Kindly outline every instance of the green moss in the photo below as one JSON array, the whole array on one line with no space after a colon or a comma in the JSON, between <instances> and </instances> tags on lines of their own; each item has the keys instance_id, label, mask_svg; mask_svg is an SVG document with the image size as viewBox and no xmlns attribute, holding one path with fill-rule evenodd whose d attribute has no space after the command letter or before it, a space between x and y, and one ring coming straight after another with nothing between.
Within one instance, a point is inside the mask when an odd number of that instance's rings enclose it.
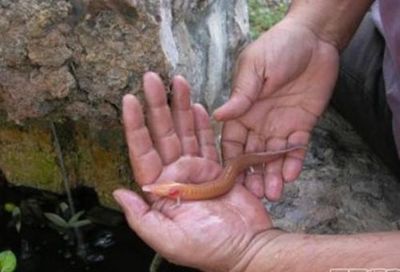
<instances>
[{"instance_id":1,"label":"green moss","mask_svg":"<svg viewBox=\"0 0 400 272\"><path fill-rule=\"evenodd\" d=\"M284 2L277 3L276 5L267 5L265 0L248 0L249 11L250 29L251 37L254 39L258 37L261 33L267 30L282 19L286 12L288 7L286 3Z\"/></svg>"},{"instance_id":2,"label":"green moss","mask_svg":"<svg viewBox=\"0 0 400 272\"><path fill-rule=\"evenodd\" d=\"M61 188L61 175L57 163L57 159L53 151L51 137L48 131L37 127L33 127L23 130L17 127L8 127L0 129L0 167L6 176L7 180L18 185L23 185L56 192L60 192Z\"/></svg>"},{"instance_id":3,"label":"green moss","mask_svg":"<svg viewBox=\"0 0 400 272\"><path fill-rule=\"evenodd\" d=\"M83 125L81 126L76 126L76 132L75 137L77 144L78 164L78 174L80 179L83 183L83 185L94 188L98 196L100 201L104 206L116 208L117 206L112 196L112 192L117 188L122 187L127 187L138 191L138 187L131 181L131 177L127 155L128 153L125 147L124 140L121 127L110 128L108 131L98 131L95 133L88 133L88 128Z\"/></svg>"}]
</instances>

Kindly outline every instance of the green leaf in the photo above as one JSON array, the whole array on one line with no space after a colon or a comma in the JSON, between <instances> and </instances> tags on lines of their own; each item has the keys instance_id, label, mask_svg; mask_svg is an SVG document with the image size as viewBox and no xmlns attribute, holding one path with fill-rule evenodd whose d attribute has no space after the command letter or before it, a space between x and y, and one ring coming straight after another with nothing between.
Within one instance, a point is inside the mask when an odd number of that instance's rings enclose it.
<instances>
[{"instance_id":1,"label":"green leaf","mask_svg":"<svg viewBox=\"0 0 400 272\"><path fill-rule=\"evenodd\" d=\"M68 220L69 225L70 224L73 224L78 221L81 216L86 212L84 211L80 211L76 213Z\"/></svg>"},{"instance_id":2,"label":"green leaf","mask_svg":"<svg viewBox=\"0 0 400 272\"><path fill-rule=\"evenodd\" d=\"M15 207L12 212L13 219L14 218L15 218L19 216L20 216L21 212L19 207Z\"/></svg>"},{"instance_id":3,"label":"green leaf","mask_svg":"<svg viewBox=\"0 0 400 272\"><path fill-rule=\"evenodd\" d=\"M18 233L19 231L20 233L21 228L21 224L22 226L21 221L18 221L15 226Z\"/></svg>"},{"instance_id":4,"label":"green leaf","mask_svg":"<svg viewBox=\"0 0 400 272\"><path fill-rule=\"evenodd\" d=\"M68 204L64 203L66 202L61 202L59 205L60 209L62 213L65 213L69 208Z\"/></svg>"},{"instance_id":5,"label":"green leaf","mask_svg":"<svg viewBox=\"0 0 400 272\"><path fill-rule=\"evenodd\" d=\"M17 207L14 203L12 203L8 202L10 203L5 203L4 206L5 211L10 212L8 213L12 213Z\"/></svg>"},{"instance_id":6,"label":"green leaf","mask_svg":"<svg viewBox=\"0 0 400 272\"><path fill-rule=\"evenodd\" d=\"M78 221L77 221L73 223L70 224L71 227L73 227L77 228L82 227L88 225L92 223L90 220L86 219Z\"/></svg>"},{"instance_id":7,"label":"green leaf","mask_svg":"<svg viewBox=\"0 0 400 272\"><path fill-rule=\"evenodd\" d=\"M56 214L52 213L44 213L44 214L46 218L57 226L58 226L62 228L69 228L69 225L63 218Z\"/></svg>"},{"instance_id":8,"label":"green leaf","mask_svg":"<svg viewBox=\"0 0 400 272\"><path fill-rule=\"evenodd\" d=\"M15 270L17 263L16 257L12 251L8 250L6 251L0 252L0 272L12 272Z\"/></svg>"}]
</instances>

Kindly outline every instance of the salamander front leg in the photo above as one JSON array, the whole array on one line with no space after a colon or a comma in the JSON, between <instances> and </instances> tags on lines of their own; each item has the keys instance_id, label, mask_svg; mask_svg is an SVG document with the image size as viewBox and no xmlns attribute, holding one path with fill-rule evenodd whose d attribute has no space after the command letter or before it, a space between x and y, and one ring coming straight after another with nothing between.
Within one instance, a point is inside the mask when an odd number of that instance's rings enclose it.
<instances>
[{"instance_id":1,"label":"salamander front leg","mask_svg":"<svg viewBox=\"0 0 400 272\"><path fill-rule=\"evenodd\" d=\"M181 204L181 195L179 190L175 189L169 192L169 197L176 200L176 202L172 207L172 208L176 208L180 206Z\"/></svg>"}]
</instances>

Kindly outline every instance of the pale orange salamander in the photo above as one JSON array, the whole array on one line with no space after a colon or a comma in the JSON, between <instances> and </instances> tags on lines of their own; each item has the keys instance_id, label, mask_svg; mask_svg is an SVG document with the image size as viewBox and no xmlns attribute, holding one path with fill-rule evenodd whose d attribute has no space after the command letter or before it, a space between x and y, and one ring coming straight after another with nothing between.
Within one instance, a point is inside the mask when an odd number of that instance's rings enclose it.
<instances>
[{"instance_id":1,"label":"pale orange salamander","mask_svg":"<svg viewBox=\"0 0 400 272\"><path fill-rule=\"evenodd\" d=\"M247 168L251 166L270 162L279 158L286 153L300 149L306 149L306 146L302 145L298 145L289 148L276 151L272 151L256 153L251 153L243 154L234 159L229 161L219 176L213 180L198 184L173 182L160 183L145 185L141 188L144 192L148 192L161 197L166 197L178 200L199 200L215 198L228 192L234 185L238 175Z\"/></svg>"}]
</instances>

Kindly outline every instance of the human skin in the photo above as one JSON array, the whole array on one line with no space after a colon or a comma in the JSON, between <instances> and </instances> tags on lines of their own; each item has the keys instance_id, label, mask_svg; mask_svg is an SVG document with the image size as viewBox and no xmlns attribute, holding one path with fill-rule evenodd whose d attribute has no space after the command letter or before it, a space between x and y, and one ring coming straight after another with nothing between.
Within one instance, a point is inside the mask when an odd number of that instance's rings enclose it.
<instances>
[{"instance_id":1,"label":"human skin","mask_svg":"<svg viewBox=\"0 0 400 272\"><path fill-rule=\"evenodd\" d=\"M310 1L297 0L292 2L289 12L283 20L246 47L238 58L231 96L228 102L214 112L216 120L225 121L222 133L222 147L224 158L228 160L244 152L281 149L287 146L300 145L307 145L313 128L328 104L338 74L339 52L348 42L369 6L371 2L366 0L354 1L337 0L329 1L322 0ZM246 187L258 197L266 196L269 200L274 201L280 198L284 183L293 181L299 176L303 163L305 152L299 151L267 165L265 169L257 167L258 174L245 177Z\"/></svg>"},{"instance_id":2,"label":"human skin","mask_svg":"<svg viewBox=\"0 0 400 272\"><path fill-rule=\"evenodd\" d=\"M399 232L342 236L325 236L298 234L290 234L273 228L270 218L261 201L238 182L226 195L213 199L197 201L183 201L178 207L173 200L146 195L146 200L130 190L119 189L114 192L114 197L122 208L130 226L145 242L171 262L196 268L205 271L327 271L334 267L400 267L399 250L400 236ZM214 139L207 112L201 105L190 105L188 85L182 77L178 76L173 79L173 100L171 109L168 105L162 80L155 73L147 73L144 77L144 90L147 107L145 115L138 100L132 95L125 96L123 102L123 119L131 163L135 176L135 180L140 186L172 180L197 183L213 179L223 170L218 162Z\"/></svg>"},{"instance_id":3,"label":"human skin","mask_svg":"<svg viewBox=\"0 0 400 272\"><path fill-rule=\"evenodd\" d=\"M235 269L236 260L244 260L245 250L259 234L272 228L271 221L262 204L258 199L241 185L237 184L230 192L220 198L198 201L183 201L177 207L174 200L161 199L147 193L147 202L133 192L121 189L114 192L114 196L123 209L130 226L142 239L163 256L174 262L208 271L230 271ZM128 95L123 98L123 118L130 159L136 182L141 186L170 180L198 183L214 179L223 171L218 159L214 136L210 124L208 114L200 104L191 105L188 85L182 77L176 76L172 81L173 91L171 108L167 103L166 93L161 79L155 73L146 73L143 80L146 105L145 112L136 97ZM271 239L275 232L270 232Z\"/></svg>"},{"instance_id":4,"label":"human skin","mask_svg":"<svg viewBox=\"0 0 400 272\"><path fill-rule=\"evenodd\" d=\"M247 189L238 182L232 190L222 197L201 201L186 201L176 208L173 201L146 195L146 200L137 194L125 189L115 190L114 196L122 208L131 227L145 242L170 261L205 271L325 271L335 267L400 268L400 232L375 233L352 235L321 235L291 234L272 228L270 217L257 197L264 194L271 199L278 199L282 188L282 180L290 181L296 178L300 171L304 153L295 152L286 156L284 160L271 163L260 178L245 181ZM369 5L369 1L314 0L310 1L294 1L290 12L284 20L247 48L240 57L231 100L222 108L215 112L215 117L226 122L223 133L223 146L226 159L241 153L307 143L312 129L328 102L338 69L338 51L345 46ZM123 117L130 158L136 181L142 186L167 180L188 181L198 183L215 178L221 171L207 114L200 105L190 105L189 88L185 80L179 76L174 78L172 106L168 106L163 85L158 76L148 72L144 77L144 91L147 105L145 122L142 107L136 98L130 95L125 97L123 103Z\"/></svg>"}]
</instances>

